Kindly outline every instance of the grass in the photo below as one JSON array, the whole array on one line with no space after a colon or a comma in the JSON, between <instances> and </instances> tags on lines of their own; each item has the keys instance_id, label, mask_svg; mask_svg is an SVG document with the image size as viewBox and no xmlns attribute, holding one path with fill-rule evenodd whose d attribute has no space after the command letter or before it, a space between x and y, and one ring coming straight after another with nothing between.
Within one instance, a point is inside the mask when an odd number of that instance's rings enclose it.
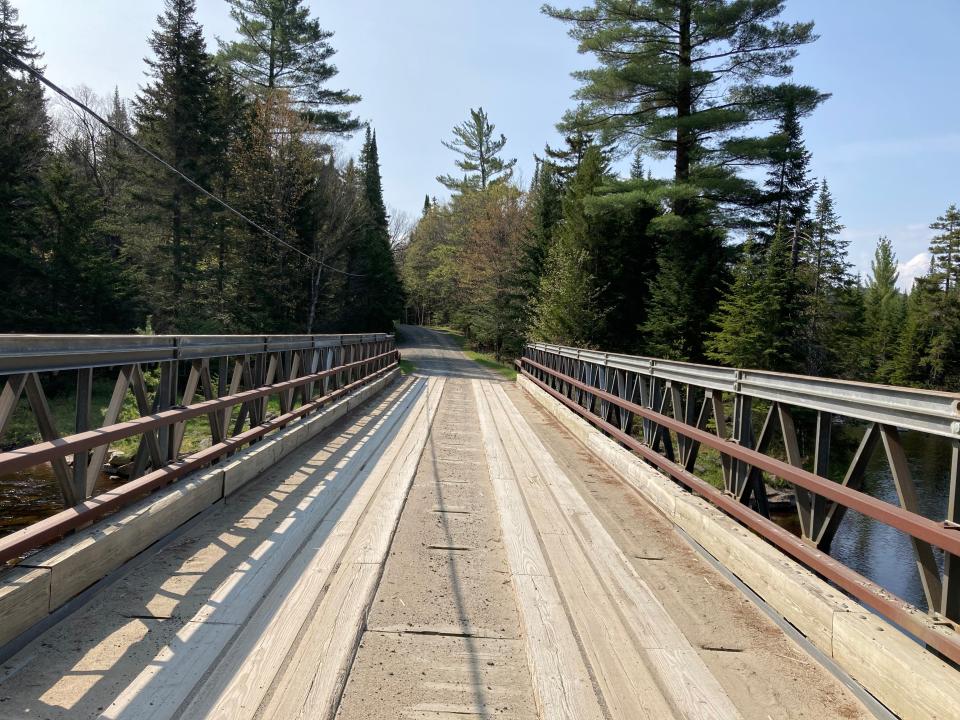
<instances>
[{"instance_id":1,"label":"grass","mask_svg":"<svg viewBox=\"0 0 960 720\"><path fill-rule=\"evenodd\" d=\"M450 336L459 346L468 358L485 368L491 370L512 381L516 380L517 376L517 372L513 366L499 361L491 354L478 351L470 346L470 341L464 336L453 329L448 327L435 327L431 329L443 332Z\"/></svg>"},{"instance_id":2,"label":"grass","mask_svg":"<svg viewBox=\"0 0 960 720\"><path fill-rule=\"evenodd\" d=\"M406 375L412 374L416 370L416 366L410 361L406 359L401 359L399 363L399 367L402 373Z\"/></svg>"}]
</instances>

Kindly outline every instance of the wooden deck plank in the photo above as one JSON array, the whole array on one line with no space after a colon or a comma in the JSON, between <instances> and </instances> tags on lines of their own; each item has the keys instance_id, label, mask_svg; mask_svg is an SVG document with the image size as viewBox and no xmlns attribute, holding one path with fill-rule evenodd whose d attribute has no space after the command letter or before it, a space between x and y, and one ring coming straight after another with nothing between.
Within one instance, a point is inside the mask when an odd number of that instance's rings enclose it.
<instances>
[{"instance_id":1,"label":"wooden deck plank","mask_svg":"<svg viewBox=\"0 0 960 720\"><path fill-rule=\"evenodd\" d=\"M175 641L162 648L152 663L141 672L102 713L103 718L158 720L177 717L185 701L218 660L226 647L237 635L291 560L357 479L368 463L398 423L402 434L404 421L412 405L414 413L422 400L417 388L412 387L410 393L363 435L371 439L344 464L332 479L327 479L269 534L240 566L230 574L178 634Z\"/></svg>"},{"instance_id":2,"label":"wooden deck plank","mask_svg":"<svg viewBox=\"0 0 960 720\"><path fill-rule=\"evenodd\" d=\"M726 693L595 515L501 387L490 385L488 390L499 432L511 448L513 461L519 466L518 475L539 474L542 488L548 488L554 503L542 495L528 497L532 515L547 517L562 513L577 544L569 544L550 558L555 570L562 569L559 586L577 626L589 627L591 616L597 612L595 604L582 596L581 575L592 571L596 582L593 590L598 603L607 593L623 614L628 635L646 659L646 663L669 702L680 717L713 720L741 717ZM590 664L598 681L608 676L606 663L614 660L611 648L601 646L596 656L599 664ZM622 693L631 686L611 685L603 695L609 706L623 700ZM630 717L642 707L643 698L639 694L633 698L637 708L620 717ZM567 572L572 561L580 564L578 573ZM550 526L556 525L551 517Z\"/></svg>"},{"instance_id":3,"label":"wooden deck plank","mask_svg":"<svg viewBox=\"0 0 960 720\"><path fill-rule=\"evenodd\" d=\"M484 445L504 534L504 541L511 569L511 576L524 622L529 660L540 714L546 720L599 720L603 714L584 660L527 511L496 428L486 389L480 381L474 381L473 388L475 393Z\"/></svg>"},{"instance_id":4,"label":"wooden deck plank","mask_svg":"<svg viewBox=\"0 0 960 720\"><path fill-rule=\"evenodd\" d=\"M381 457L372 473L382 479L380 490L368 507L351 537L340 564L315 614L304 627L295 648L289 649L277 648L284 654L275 661L288 660L278 675L259 715L264 720L292 720L299 717L320 720L332 717L347 677L398 519L415 472L443 391L444 379L432 379L424 400L424 410L409 424L410 430L401 444L395 444Z\"/></svg>"}]
</instances>

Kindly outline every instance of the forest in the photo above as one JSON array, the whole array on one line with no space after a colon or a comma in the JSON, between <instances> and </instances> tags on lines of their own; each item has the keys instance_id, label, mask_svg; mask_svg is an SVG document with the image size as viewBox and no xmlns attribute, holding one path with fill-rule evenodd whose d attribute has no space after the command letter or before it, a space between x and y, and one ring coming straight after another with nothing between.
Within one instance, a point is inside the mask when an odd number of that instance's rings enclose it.
<instances>
[{"instance_id":1,"label":"forest","mask_svg":"<svg viewBox=\"0 0 960 720\"><path fill-rule=\"evenodd\" d=\"M906 294L898 289L898 262L889 239L879 236L868 276L854 275L829 179L812 177L802 124L830 95L791 81L791 62L802 47L817 40L813 23L781 22L784 3L772 0L726 3L709 0L597 0L583 9L543 8L545 15L565 24L582 53L592 56L596 67L574 74L580 83L574 105L557 124L565 137L560 147L544 147L529 187L521 188L511 180L513 159L505 159L506 142L482 109L472 111L445 145L458 153L457 174L437 177L453 194L448 202L425 199L423 215L399 255L410 321L452 326L500 357L513 357L531 340L681 360L943 389L960 390L960 210L953 204L931 222L930 268ZM653 177L652 162L669 163L673 176ZM628 175L614 170L630 161Z\"/></svg>"},{"instance_id":2,"label":"forest","mask_svg":"<svg viewBox=\"0 0 960 720\"><path fill-rule=\"evenodd\" d=\"M151 38L146 82L136 98L100 97L82 87L78 98L123 132L172 165L210 195L145 156L140 150L85 112L45 99L40 82L23 67L42 69L42 57L10 0L0 4L0 105L0 124L9 130L0 137L0 263L3 267L5 301L0 308L0 332L296 333L389 330L402 309L402 292L391 248L391 230L383 196L376 134L350 112L359 95L329 86L336 76L330 33L310 16L303 0L228 0L239 37L209 54L194 0L166 0ZM333 140L362 130L366 135L359 159L337 156ZM234 214L212 196L241 211Z\"/></svg>"},{"instance_id":3,"label":"forest","mask_svg":"<svg viewBox=\"0 0 960 720\"><path fill-rule=\"evenodd\" d=\"M792 60L817 37L813 22L785 23L783 0L596 0L582 8L543 7L544 22L561 22L592 66L575 74L579 89L557 126L564 140L539 152L530 183L519 182L507 139L482 107L471 109L443 142L453 158L426 193L421 217L407 229L386 211L375 128L354 115L359 94L338 87L332 36L301 0L228 0L237 35L210 52L192 0L165 0L151 37L146 81L135 98L101 97L83 87L73 91L115 129L46 93L33 70L43 72L43 57L11 0L0 0L0 151L0 253L7 301L0 308L0 332L286 333L390 330L396 321L452 327L502 360L517 356L526 341L536 340L674 359L936 388L960 390L960 210L953 204L931 222L930 270L905 293L898 289L897 261L890 239L879 237L869 274L854 274L829 178L813 178L802 125L830 95L793 80ZM346 156L337 141L359 133L365 139L358 158ZM149 160L128 138L149 149L182 174Z\"/></svg>"}]
</instances>

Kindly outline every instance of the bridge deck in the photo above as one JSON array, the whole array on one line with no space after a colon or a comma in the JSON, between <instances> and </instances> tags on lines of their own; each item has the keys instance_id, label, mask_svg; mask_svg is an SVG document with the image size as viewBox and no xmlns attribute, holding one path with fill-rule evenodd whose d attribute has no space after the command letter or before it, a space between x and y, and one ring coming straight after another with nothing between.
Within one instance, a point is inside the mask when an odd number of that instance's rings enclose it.
<instances>
[{"instance_id":1,"label":"bridge deck","mask_svg":"<svg viewBox=\"0 0 960 720\"><path fill-rule=\"evenodd\" d=\"M690 549L668 524L513 385L501 382L468 361L440 335L409 328L415 346L407 352L419 372L280 462L269 472L210 510L164 546L137 560L119 579L0 667L0 718L455 718L867 718L859 702Z\"/></svg>"}]
</instances>

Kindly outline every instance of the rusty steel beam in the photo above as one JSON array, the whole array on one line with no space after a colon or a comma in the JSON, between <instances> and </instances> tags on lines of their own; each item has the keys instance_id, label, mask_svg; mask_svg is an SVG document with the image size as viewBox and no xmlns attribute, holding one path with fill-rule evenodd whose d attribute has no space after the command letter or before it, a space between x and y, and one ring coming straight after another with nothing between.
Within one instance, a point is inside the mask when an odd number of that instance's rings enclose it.
<instances>
[{"instance_id":1,"label":"rusty steel beam","mask_svg":"<svg viewBox=\"0 0 960 720\"><path fill-rule=\"evenodd\" d=\"M800 562L836 585L953 662L960 663L960 641L937 632L927 624L919 621L914 607L761 515L645 445L636 438L600 418L554 389L525 369L522 373L543 390L582 417L725 512ZM522 357L519 361L559 378L562 374ZM659 423L665 417L637 406ZM731 449L738 446L727 443L717 443L710 446L728 444ZM571 378L565 375L563 382L571 382Z\"/></svg>"},{"instance_id":2,"label":"rusty steel beam","mask_svg":"<svg viewBox=\"0 0 960 720\"><path fill-rule=\"evenodd\" d=\"M721 440L711 433L693 427L645 407L631 403L575 380L524 356L520 361L558 378L598 397L602 397L633 413L715 449L731 458L766 471L789 482L900 530L914 538L928 543L954 554L960 553L960 532L944 523L939 523L816 475L810 472L729 441Z\"/></svg>"},{"instance_id":3,"label":"rusty steel beam","mask_svg":"<svg viewBox=\"0 0 960 720\"><path fill-rule=\"evenodd\" d=\"M395 359L399 351L391 350L386 353L292 380L273 384L214 400L200 402L189 406L165 410L129 421L118 423L94 430L54 439L23 448L0 453L0 474L23 470L48 461L59 462L66 456L110 444L119 440L176 424L245 402L256 400L321 379L339 371L364 366L379 360Z\"/></svg>"},{"instance_id":4,"label":"rusty steel beam","mask_svg":"<svg viewBox=\"0 0 960 720\"><path fill-rule=\"evenodd\" d=\"M25 553L58 539L71 530L83 527L121 509L153 491L211 463L227 453L232 452L272 431L283 427L293 421L381 377L399 365L396 361L384 368L289 412L212 446L191 454L98 496L89 499L0 539L0 564L17 559Z\"/></svg>"}]
</instances>

